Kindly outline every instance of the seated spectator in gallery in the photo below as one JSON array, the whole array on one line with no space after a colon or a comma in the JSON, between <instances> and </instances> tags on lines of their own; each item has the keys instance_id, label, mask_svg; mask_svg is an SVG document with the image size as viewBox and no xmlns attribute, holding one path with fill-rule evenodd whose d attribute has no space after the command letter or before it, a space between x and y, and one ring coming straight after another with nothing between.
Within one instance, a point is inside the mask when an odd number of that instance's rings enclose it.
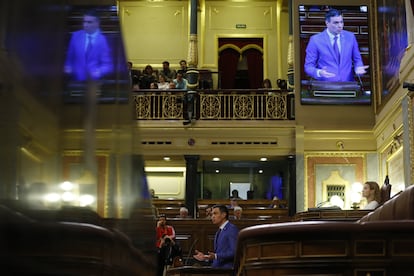
<instances>
[{"instance_id":1,"label":"seated spectator in gallery","mask_svg":"<svg viewBox=\"0 0 414 276\"><path fill-rule=\"evenodd\" d=\"M179 215L177 215L177 218L192 218L189 216L189 212L187 208L185 207L181 207L179 211Z\"/></svg>"},{"instance_id":2,"label":"seated spectator in gallery","mask_svg":"<svg viewBox=\"0 0 414 276\"><path fill-rule=\"evenodd\" d=\"M231 218L229 219L236 220L240 220L242 216L242 207L238 206L235 206L233 209L233 215L229 217Z\"/></svg>"},{"instance_id":3,"label":"seated spectator in gallery","mask_svg":"<svg viewBox=\"0 0 414 276\"><path fill-rule=\"evenodd\" d=\"M142 74L140 78L140 88L143 89L150 89L150 84L156 81L157 80L157 76L153 69L151 65L147 65L144 69Z\"/></svg>"},{"instance_id":4,"label":"seated spectator in gallery","mask_svg":"<svg viewBox=\"0 0 414 276\"><path fill-rule=\"evenodd\" d=\"M168 61L164 61L162 64L162 70L158 74L164 76L167 81L170 81L176 78L176 71L170 69L170 63Z\"/></svg>"},{"instance_id":5,"label":"seated spectator in gallery","mask_svg":"<svg viewBox=\"0 0 414 276\"><path fill-rule=\"evenodd\" d=\"M169 82L167 81L165 76L161 74L159 75L158 88L158 89L163 90L168 90L169 88Z\"/></svg>"},{"instance_id":6,"label":"seated spectator in gallery","mask_svg":"<svg viewBox=\"0 0 414 276\"><path fill-rule=\"evenodd\" d=\"M262 85L262 89L267 89L271 90L272 88L271 80L269 79L264 79Z\"/></svg>"},{"instance_id":7,"label":"seated spectator in gallery","mask_svg":"<svg viewBox=\"0 0 414 276\"><path fill-rule=\"evenodd\" d=\"M187 89L187 80L184 78L182 73L177 73L176 79L174 79L174 81L172 82L174 82L176 87L175 87L176 89L185 90Z\"/></svg>"},{"instance_id":8,"label":"seated spectator in gallery","mask_svg":"<svg viewBox=\"0 0 414 276\"><path fill-rule=\"evenodd\" d=\"M179 64L180 64L180 68L177 72L177 73L181 73L185 79L186 77L186 73L188 70L187 64L186 60L181 60Z\"/></svg>"},{"instance_id":9,"label":"seated spectator in gallery","mask_svg":"<svg viewBox=\"0 0 414 276\"><path fill-rule=\"evenodd\" d=\"M158 89L158 83L154 82L153 81L150 85L150 89Z\"/></svg>"},{"instance_id":10,"label":"seated spectator in gallery","mask_svg":"<svg viewBox=\"0 0 414 276\"><path fill-rule=\"evenodd\" d=\"M176 85L174 81L170 81L172 82L169 82L169 89L176 89Z\"/></svg>"},{"instance_id":11,"label":"seated spectator in gallery","mask_svg":"<svg viewBox=\"0 0 414 276\"><path fill-rule=\"evenodd\" d=\"M233 209L237 206L239 206L238 202L236 198L231 198L230 201L230 205L228 207L229 209Z\"/></svg>"},{"instance_id":12,"label":"seated spectator in gallery","mask_svg":"<svg viewBox=\"0 0 414 276\"><path fill-rule=\"evenodd\" d=\"M205 210L205 219L211 219L211 217L212 207L208 206L207 207Z\"/></svg>"}]
</instances>

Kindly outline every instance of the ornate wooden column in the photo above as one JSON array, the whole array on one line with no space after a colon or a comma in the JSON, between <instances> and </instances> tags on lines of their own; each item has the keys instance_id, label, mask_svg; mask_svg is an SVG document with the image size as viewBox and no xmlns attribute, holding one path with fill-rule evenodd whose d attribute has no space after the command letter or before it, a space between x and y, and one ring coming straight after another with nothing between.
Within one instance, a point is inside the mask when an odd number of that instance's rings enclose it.
<instances>
[{"instance_id":1,"label":"ornate wooden column","mask_svg":"<svg viewBox=\"0 0 414 276\"><path fill-rule=\"evenodd\" d=\"M185 155L186 165L186 185L185 204L189 210L189 212L195 219L197 212L197 198L196 198L198 193L199 185L197 177L197 171L198 165L199 155Z\"/></svg>"},{"instance_id":2,"label":"ornate wooden column","mask_svg":"<svg viewBox=\"0 0 414 276\"><path fill-rule=\"evenodd\" d=\"M296 163L296 159L294 155L289 155L288 158L288 166L289 176L288 181L289 189L288 202L289 216L294 216L296 213Z\"/></svg>"},{"instance_id":3,"label":"ornate wooden column","mask_svg":"<svg viewBox=\"0 0 414 276\"><path fill-rule=\"evenodd\" d=\"M198 44L197 23L197 16L198 4L198 0L191 0L190 22L190 26L189 45L187 61L189 68L197 68L198 64Z\"/></svg>"},{"instance_id":4,"label":"ornate wooden column","mask_svg":"<svg viewBox=\"0 0 414 276\"><path fill-rule=\"evenodd\" d=\"M287 61L288 65L287 80L288 78L287 86L288 90L293 91L294 89L294 54L293 35L293 31L292 22L293 18L292 9L292 1L294 0L290 0L288 4L289 20L289 27L288 48L288 56Z\"/></svg>"}]
</instances>

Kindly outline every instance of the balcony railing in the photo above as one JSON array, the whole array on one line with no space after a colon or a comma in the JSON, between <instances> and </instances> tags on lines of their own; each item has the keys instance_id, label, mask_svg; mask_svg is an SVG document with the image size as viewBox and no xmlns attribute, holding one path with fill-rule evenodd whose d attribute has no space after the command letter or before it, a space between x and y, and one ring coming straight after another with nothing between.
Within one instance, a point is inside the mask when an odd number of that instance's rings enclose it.
<instances>
[{"instance_id":1,"label":"balcony railing","mask_svg":"<svg viewBox=\"0 0 414 276\"><path fill-rule=\"evenodd\" d=\"M286 91L274 90L201 90L196 93L192 92L173 90L140 90L133 95L137 120L179 120L186 119L193 114L192 117L198 120L290 120L294 119L294 96Z\"/></svg>"}]
</instances>

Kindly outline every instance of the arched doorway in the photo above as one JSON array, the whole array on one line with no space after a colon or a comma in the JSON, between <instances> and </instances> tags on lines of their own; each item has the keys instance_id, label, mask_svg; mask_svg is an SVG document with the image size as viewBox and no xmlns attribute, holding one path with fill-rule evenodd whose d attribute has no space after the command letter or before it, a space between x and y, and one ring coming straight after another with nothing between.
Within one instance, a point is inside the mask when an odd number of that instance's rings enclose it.
<instances>
[{"instance_id":1,"label":"arched doorway","mask_svg":"<svg viewBox=\"0 0 414 276\"><path fill-rule=\"evenodd\" d=\"M221 88L226 89L256 89L261 87L263 78L263 38L219 38L219 44L218 55L219 57L218 66L220 74L221 84Z\"/></svg>"}]
</instances>

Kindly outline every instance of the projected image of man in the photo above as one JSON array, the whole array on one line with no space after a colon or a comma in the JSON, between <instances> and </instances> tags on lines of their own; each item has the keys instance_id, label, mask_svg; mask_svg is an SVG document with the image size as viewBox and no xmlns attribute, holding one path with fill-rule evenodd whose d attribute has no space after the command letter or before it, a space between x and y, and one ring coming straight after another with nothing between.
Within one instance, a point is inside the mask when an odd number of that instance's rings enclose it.
<instances>
[{"instance_id":1,"label":"projected image of man","mask_svg":"<svg viewBox=\"0 0 414 276\"><path fill-rule=\"evenodd\" d=\"M344 23L342 14L339 10L331 9L326 13L325 18L326 29L322 32L314 35L311 37L306 49L306 54L304 68L306 73L314 79L324 81L354 81L354 74L361 75L365 74L368 67L364 65L359 49L358 43L354 34L343 29Z\"/></svg>"},{"instance_id":2,"label":"projected image of man","mask_svg":"<svg viewBox=\"0 0 414 276\"><path fill-rule=\"evenodd\" d=\"M77 81L98 80L113 71L113 64L111 56L111 51L106 38L100 31L100 20L96 10L88 10L83 17L83 29L78 31L74 32L70 40L65 65L65 73L70 75L71 79Z\"/></svg>"}]
</instances>

